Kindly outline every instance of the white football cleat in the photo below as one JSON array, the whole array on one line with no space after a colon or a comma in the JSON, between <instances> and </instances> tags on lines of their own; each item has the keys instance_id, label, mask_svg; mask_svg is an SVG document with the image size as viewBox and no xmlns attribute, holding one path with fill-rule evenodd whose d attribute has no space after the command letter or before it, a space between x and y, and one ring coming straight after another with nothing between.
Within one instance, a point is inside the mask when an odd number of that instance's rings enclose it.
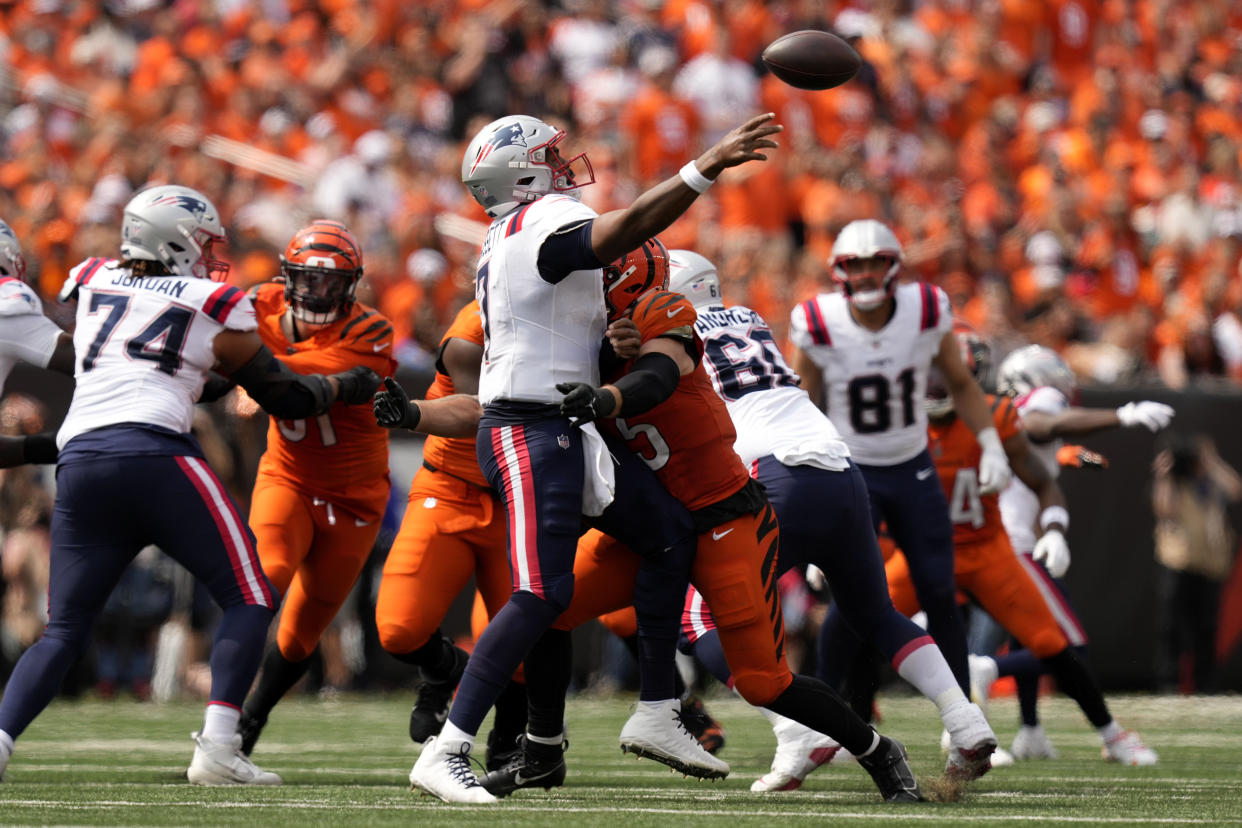
<instances>
[{"instance_id":1,"label":"white football cleat","mask_svg":"<svg viewBox=\"0 0 1242 828\"><path fill-rule=\"evenodd\" d=\"M998 677L998 666L995 660L988 656L981 656L972 654L968 656L969 680L972 700L978 705L985 716L987 715L991 688Z\"/></svg>"},{"instance_id":2,"label":"white football cleat","mask_svg":"<svg viewBox=\"0 0 1242 828\"><path fill-rule=\"evenodd\" d=\"M661 762L682 773L700 778L713 779L726 777L730 771L729 765L706 751L685 727L680 718L680 699L671 699L658 702L638 702L636 710L624 725L620 735L621 750Z\"/></svg>"},{"instance_id":3,"label":"white football cleat","mask_svg":"<svg viewBox=\"0 0 1242 828\"><path fill-rule=\"evenodd\" d=\"M1027 726L1023 725L1016 734L1011 749L1013 756L1018 760L1041 759L1059 759L1059 754L1050 741L1042 725Z\"/></svg>"},{"instance_id":4,"label":"white football cleat","mask_svg":"<svg viewBox=\"0 0 1242 828\"><path fill-rule=\"evenodd\" d=\"M7 746L3 740L0 740L0 782L3 782L3 776L12 753L12 750Z\"/></svg>"},{"instance_id":5,"label":"white football cleat","mask_svg":"<svg viewBox=\"0 0 1242 828\"><path fill-rule=\"evenodd\" d=\"M241 734L233 734L229 741L217 743L209 740L195 731L192 736L196 746L191 763L187 771L187 778L192 784L210 786L237 785L282 785L280 775L258 768L241 750Z\"/></svg>"},{"instance_id":6,"label":"white football cleat","mask_svg":"<svg viewBox=\"0 0 1242 828\"><path fill-rule=\"evenodd\" d=\"M1016 762L1013 754L1003 748L998 746L992 754L990 758L990 764L992 768L1005 767L1013 766Z\"/></svg>"},{"instance_id":7,"label":"white football cleat","mask_svg":"<svg viewBox=\"0 0 1242 828\"><path fill-rule=\"evenodd\" d=\"M749 789L753 792L784 792L797 790L809 774L818 768L832 761L841 748L835 740L808 728L795 721L781 717L778 725L773 728L778 740L776 751L769 772L757 779Z\"/></svg>"},{"instance_id":8,"label":"white football cleat","mask_svg":"<svg viewBox=\"0 0 1242 828\"><path fill-rule=\"evenodd\" d=\"M990 757L998 745L998 740L978 705L964 700L952 706L942 713L942 720L950 736L950 749L945 768L946 775L957 780L971 781L984 775L990 768Z\"/></svg>"},{"instance_id":9,"label":"white football cleat","mask_svg":"<svg viewBox=\"0 0 1242 828\"><path fill-rule=\"evenodd\" d=\"M1158 758L1157 753L1145 745L1135 731L1124 730L1116 738L1104 742L1101 751L1104 759L1131 766L1148 766L1157 764Z\"/></svg>"},{"instance_id":10,"label":"white football cleat","mask_svg":"<svg viewBox=\"0 0 1242 828\"><path fill-rule=\"evenodd\" d=\"M420 754L409 775L411 789L419 789L449 803L488 804L498 802L497 798L482 787L470 764L470 743L440 744L440 737L433 736L427 739Z\"/></svg>"}]
</instances>

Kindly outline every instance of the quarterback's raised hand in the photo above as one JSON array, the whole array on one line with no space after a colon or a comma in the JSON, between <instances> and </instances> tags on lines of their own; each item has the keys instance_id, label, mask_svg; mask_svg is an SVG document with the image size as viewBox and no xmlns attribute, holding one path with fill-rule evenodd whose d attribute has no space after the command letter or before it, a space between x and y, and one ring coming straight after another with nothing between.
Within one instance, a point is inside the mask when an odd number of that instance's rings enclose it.
<instances>
[{"instance_id":1,"label":"quarterback's raised hand","mask_svg":"<svg viewBox=\"0 0 1242 828\"><path fill-rule=\"evenodd\" d=\"M338 382L339 386L336 398L348 405L355 405L364 403L372 398L381 381L380 376L370 368L363 366L355 366L347 371L331 375Z\"/></svg>"},{"instance_id":2,"label":"quarterback's raised hand","mask_svg":"<svg viewBox=\"0 0 1242 828\"><path fill-rule=\"evenodd\" d=\"M383 379L383 389L374 394L373 403L373 411L378 425L387 428L415 429L421 418L421 411L417 404L412 403L404 389L391 376Z\"/></svg>"},{"instance_id":3,"label":"quarterback's raised hand","mask_svg":"<svg viewBox=\"0 0 1242 828\"><path fill-rule=\"evenodd\" d=\"M1118 408L1116 412L1120 424L1124 427L1142 426L1154 433L1167 427L1173 418L1175 411L1171 406L1153 401L1138 401L1129 403Z\"/></svg>"},{"instance_id":4,"label":"quarterback's raised hand","mask_svg":"<svg viewBox=\"0 0 1242 828\"><path fill-rule=\"evenodd\" d=\"M616 409L617 401L616 396L606 388L600 388L584 382L566 382L556 384L556 390L565 395L560 405L560 414L573 420L573 426L580 426L602 416L609 416Z\"/></svg>"}]
</instances>

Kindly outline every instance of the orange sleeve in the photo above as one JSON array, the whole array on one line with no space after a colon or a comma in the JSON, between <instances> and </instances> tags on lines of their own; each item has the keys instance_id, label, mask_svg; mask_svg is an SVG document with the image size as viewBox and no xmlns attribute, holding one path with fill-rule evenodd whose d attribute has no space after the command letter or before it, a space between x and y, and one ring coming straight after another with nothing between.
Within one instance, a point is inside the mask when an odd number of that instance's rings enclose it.
<instances>
[{"instance_id":1,"label":"orange sleeve","mask_svg":"<svg viewBox=\"0 0 1242 828\"><path fill-rule=\"evenodd\" d=\"M694 340L694 324L698 316L689 300L680 294L662 290L657 290L649 292L640 298L631 315L640 332L643 342L662 336L669 336L690 341Z\"/></svg>"},{"instance_id":2,"label":"orange sleeve","mask_svg":"<svg viewBox=\"0 0 1242 828\"><path fill-rule=\"evenodd\" d=\"M1022 426L1015 407L1011 398L1007 396L997 396L987 395L992 407L994 423L1001 441L1005 441L1022 431Z\"/></svg>"},{"instance_id":3,"label":"orange sleeve","mask_svg":"<svg viewBox=\"0 0 1242 828\"><path fill-rule=\"evenodd\" d=\"M459 338L481 346L485 343L479 306L477 301L471 301L460 310L452 323L441 339L441 345L451 338Z\"/></svg>"}]
</instances>

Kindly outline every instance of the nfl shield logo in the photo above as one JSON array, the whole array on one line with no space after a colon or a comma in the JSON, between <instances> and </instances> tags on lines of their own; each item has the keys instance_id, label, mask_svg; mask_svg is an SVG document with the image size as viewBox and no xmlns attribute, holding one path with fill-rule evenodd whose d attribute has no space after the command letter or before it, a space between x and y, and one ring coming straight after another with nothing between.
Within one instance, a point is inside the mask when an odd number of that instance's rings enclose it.
<instances>
[{"instance_id":1,"label":"nfl shield logo","mask_svg":"<svg viewBox=\"0 0 1242 828\"><path fill-rule=\"evenodd\" d=\"M571 444L569 436L565 434L562 434L557 436L557 442L560 448L564 450L569 449Z\"/></svg>"}]
</instances>

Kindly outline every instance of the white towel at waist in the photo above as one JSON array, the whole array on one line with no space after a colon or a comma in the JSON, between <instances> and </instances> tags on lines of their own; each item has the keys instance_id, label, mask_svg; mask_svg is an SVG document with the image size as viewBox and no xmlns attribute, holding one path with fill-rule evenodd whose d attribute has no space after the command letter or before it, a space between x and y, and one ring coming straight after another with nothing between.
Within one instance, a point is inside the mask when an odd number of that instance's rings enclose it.
<instances>
[{"instance_id":1,"label":"white towel at waist","mask_svg":"<svg viewBox=\"0 0 1242 828\"><path fill-rule=\"evenodd\" d=\"M590 516L599 516L614 500L616 488L614 462L609 449L593 423L588 423L580 428L583 440L584 478L582 509L583 514Z\"/></svg>"}]
</instances>

